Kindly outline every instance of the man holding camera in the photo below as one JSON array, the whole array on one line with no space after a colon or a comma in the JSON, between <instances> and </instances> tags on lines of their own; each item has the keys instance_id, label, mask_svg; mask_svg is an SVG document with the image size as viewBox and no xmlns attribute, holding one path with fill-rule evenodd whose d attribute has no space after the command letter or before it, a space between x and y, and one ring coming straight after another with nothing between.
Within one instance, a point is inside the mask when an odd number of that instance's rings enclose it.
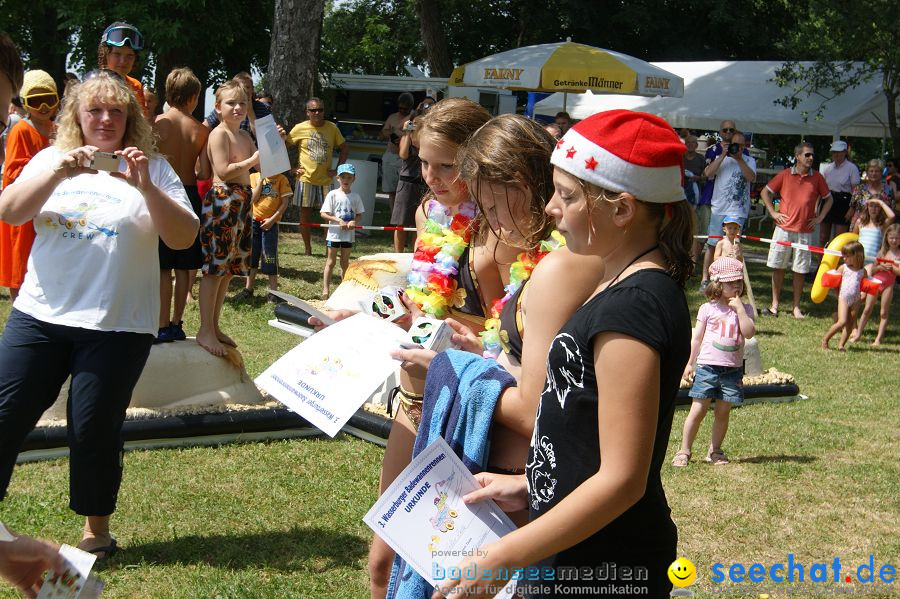
<instances>
[{"instance_id":1,"label":"man holding camera","mask_svg":"<svg viewBox=\"0 0 900 599\"><path fill-rule=\"evenodd\" d=\"M417 109L409 113L403 127L402 136L399 142L399 156L401 161L395 199L390 222L392 226L405 227L415 227L415 216L426 188L422 178L421 163L418 154L418 137L416 129L416 125L422 115L429 110L434 103L433 99L428 97L419 104ZM409 237L413 244L415 236L408 236L406 230L394 230L394 251L398 253L404 252Z\"/></svg>"},{"instance_id":2,"label":"man holding camera","mask_svg":"<svg viewBox=\"0 0 900 599\"><path fill-rule=\"evenodd\" d=\"M712 261L715 246L718 240L711 237L722 235L723 219L727 216L739 217L742 232L746 225L750 207L750 185L756 178L756 161L744 147L745 138L741 132L735 130L733 121L723 121L721 126L722 142L713 148L714 158L706 167L703 174L710 179L715 178L711 199L711 212L704 265L702 288L708 279L708 268ZM707 157L711 154L708 150Z\"/></svg>"},{"instance_id":3,"label":"man holding camera","mask_svg":"<svg viewBox=\"0 0 900 599\"><path fill-rule=\"evenodd\" d=\"M387 117L380 134L381 139L388 141L387 147L382 157L382 191L388 194L391 208L394 206L401 160L399 156L399 145L404 125L408 119L414 104L414 99L412 94L405 92L398 95L398 110Z\"/></svg>"}]
</instances>

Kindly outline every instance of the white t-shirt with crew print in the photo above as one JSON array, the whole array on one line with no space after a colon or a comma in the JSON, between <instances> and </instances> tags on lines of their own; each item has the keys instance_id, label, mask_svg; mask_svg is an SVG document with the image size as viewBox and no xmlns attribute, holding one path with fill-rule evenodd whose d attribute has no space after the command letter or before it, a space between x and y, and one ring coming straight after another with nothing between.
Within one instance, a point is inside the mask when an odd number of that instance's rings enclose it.
<instances>
[{"instance_id":1,"label":"white t-shirt with crew print","mask_svg":"<svg viewBox=\"0 0 900 599\"><path fill-rule=\"evenodd\" d=\"M156 334L158 329L159 287L158 235L141 192L125 181L100 170L97 174L83 174L61 181L33 220L36 236L28 262L26 276L14 305L16 309L44 322L94 330ZM162 191L193 214L190 202L176 173L163 157L152 157L149 163L150 180ZM14 186L54 167L63 153L51 146L39 152L24 168Z\"/></svg>"}]
</instances>

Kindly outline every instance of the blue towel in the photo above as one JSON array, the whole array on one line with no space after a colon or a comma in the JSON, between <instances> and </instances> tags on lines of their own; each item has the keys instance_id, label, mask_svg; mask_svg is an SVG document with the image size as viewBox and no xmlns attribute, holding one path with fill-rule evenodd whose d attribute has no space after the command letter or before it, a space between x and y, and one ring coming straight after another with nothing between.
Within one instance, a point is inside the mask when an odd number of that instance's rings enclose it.
<instances>
[{"instance_id":1,"label":"blue towel","mask_svg":"<svg viewBox=\"0 0 900 599\"><path fill-rule=\"evenodd\" d=\"M502 392L508 387L517 385L515 379L493 360L485 359L472 353L455 350L448 350L437 355L428 368L422 417L413 450L413 458L439 437L443 438L473 474L487 468L489 453L489 438L495 406ZM400 557L396 555L386 599L430 599L434 589Z\"/></svg>"}]
</instances>

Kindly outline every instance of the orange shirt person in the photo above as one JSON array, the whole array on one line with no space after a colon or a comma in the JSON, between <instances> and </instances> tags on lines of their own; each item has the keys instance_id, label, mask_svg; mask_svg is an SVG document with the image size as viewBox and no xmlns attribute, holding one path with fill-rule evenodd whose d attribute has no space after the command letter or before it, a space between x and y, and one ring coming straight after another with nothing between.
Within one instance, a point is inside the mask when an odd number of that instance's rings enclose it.
<instances>
[{"instance_id":1,"label":"orange shirt person","mask_svg":"<svg viewBox=\"0 0 900 599\"><path fill-rule=\"evenodd\" d=\"M145 116L149 118L149 111L141 82L129 76L138 64L138 51L142 50L144 46L143 35L133 26L124 22L115 22L108 26L101 37L101 41L98 50L98 64L101 69L109 69L122 76L137 98L144 112Z\"/></svg>"},{"instance_id":2,"label":"orange shirt person","mask_svg":"<svg viewBox=\"0 0 900 599\"><path fill-rule=\"evenodd\" d=\"M58 111L59 99L55 82L47 72L40 70L26 72L20 94L28 116L17 123L11 130L8 137L2 185L4 189L14 181L31 158L50 144L49 140L54 128L53 119ZM11 300L15 300L25 276L27 262L36 233L31 221L17 226L0 221L0 286L9 288Z\"/></svg>"}]
</instances>

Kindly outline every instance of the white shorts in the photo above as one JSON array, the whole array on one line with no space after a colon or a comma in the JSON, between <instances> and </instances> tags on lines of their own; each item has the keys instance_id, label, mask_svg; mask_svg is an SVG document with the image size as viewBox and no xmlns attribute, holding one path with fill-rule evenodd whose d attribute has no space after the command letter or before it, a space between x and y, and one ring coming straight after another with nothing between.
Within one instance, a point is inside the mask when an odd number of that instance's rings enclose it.
<instances>
[{"instance_id":1,"label":"white shorts","mask_svg":"<svg viewBox=\"0 0 900 599\"><path fill-rule=\"evenodd\" d=\"M382 191L385 193L391 193L396 191L397 185L399 178L399 170L403 161L398 154L390 152L385 152L382 157Z\"/></svg>"},{"instance_id":2,"label":"white shorts","mask_svg":"<svg viewBox=\"0 0 900 599\"><path fill-rule=\"evenodd\" d=\"M766 265L773 269L785 270L792 262L792 272L800 274L805 274L811 271L811 252L782 245L775 243L771 243ZM812 242L813 233L800 233L786 231L776 226L773 236L773 240L803 244L809 246Z\"/></svg>"}]
</instances>

